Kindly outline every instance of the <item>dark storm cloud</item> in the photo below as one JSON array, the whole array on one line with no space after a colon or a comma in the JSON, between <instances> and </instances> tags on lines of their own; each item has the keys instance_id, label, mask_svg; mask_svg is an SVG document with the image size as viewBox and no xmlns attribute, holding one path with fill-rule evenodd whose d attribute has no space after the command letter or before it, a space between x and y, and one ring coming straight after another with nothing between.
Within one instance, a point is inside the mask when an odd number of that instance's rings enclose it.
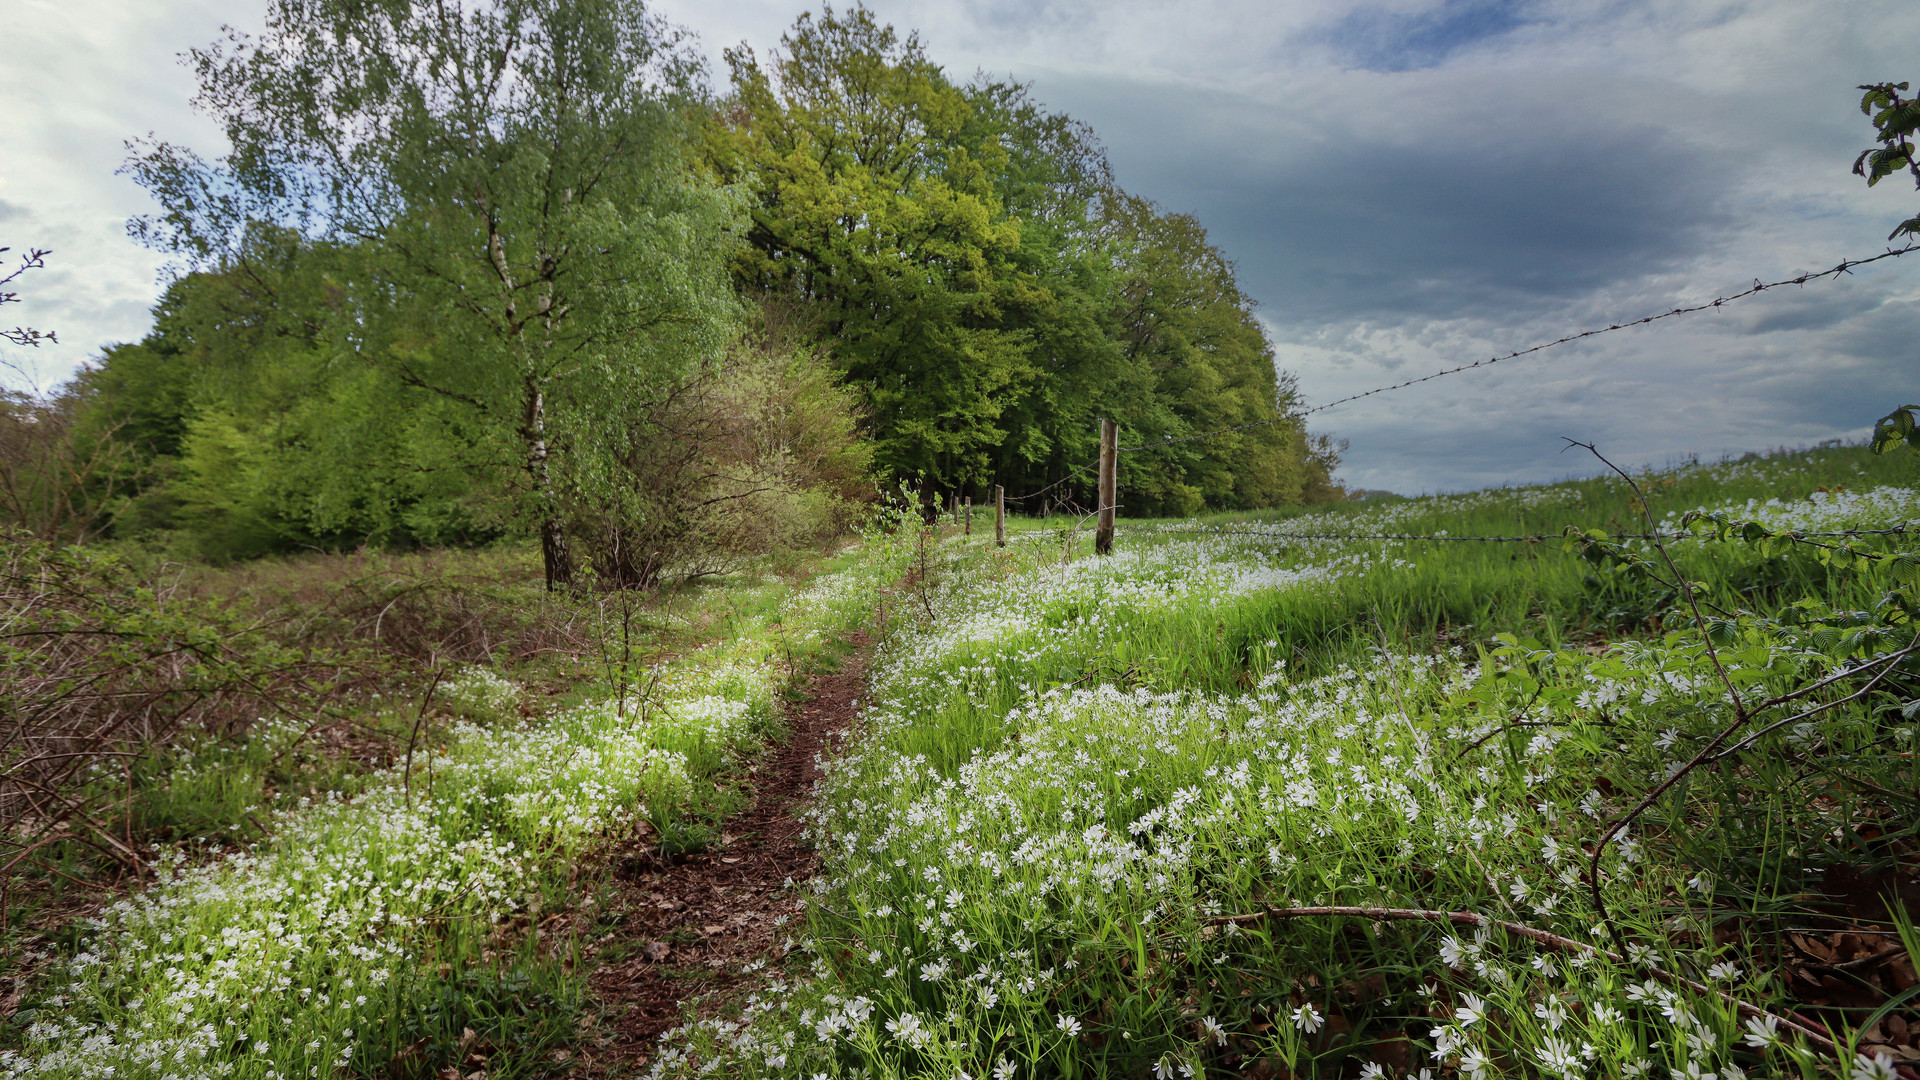
<instances>
[{"instance_id":1,"label":"dark storm cloud","mask_svg":"<svg viewBox=\"0 0 1920 1080\"><path fill-rule=\"evenodd\" d=\"M1765 308L1752 310L1741 320L1741 332L1750 335L1763 335L1792 330L1819 330L1838 326L1874 313L1886 303L1884 291L1868 286L1862 289L1844 290L1819 289L1811 292L1783 291L1769 298Z\"/></svg>"},{"instance_id":2,"label":"dark storm cloud","mask_svg":"<svg viewBox=\"0 0 1920 1080\"><path fill-rule=\"evenodd\" d=\"M1826 337L1824 344L1833 351L1864 359L1892 358L1901 364L1903 390L1920 390L1920 357L1916 357L1920 335L1920 301L1901 299L1879 305L1840 326L1836 332Z\"/></svg>"},{"instance_id":3,"label":"dark storm cloud","mask_svg":"<svg viewBox=\"0 0 1920 1080\"><path fill-rule=\"evenodd\" d=\"M1528 102L1487 100L1391 141L1357 133L1306 137L1287 131L1286 108L1207 91L1135 83L1049 80L1048 92L1105 135L1127 185L1175 210L1194 212L1240 268L1243 282L1275 322L1402 321L1497 314L1504 318L1687 263L1726 225L1725 189L1708 154L1653 127L1564 114Z\"/></svg>"}]
</instances>

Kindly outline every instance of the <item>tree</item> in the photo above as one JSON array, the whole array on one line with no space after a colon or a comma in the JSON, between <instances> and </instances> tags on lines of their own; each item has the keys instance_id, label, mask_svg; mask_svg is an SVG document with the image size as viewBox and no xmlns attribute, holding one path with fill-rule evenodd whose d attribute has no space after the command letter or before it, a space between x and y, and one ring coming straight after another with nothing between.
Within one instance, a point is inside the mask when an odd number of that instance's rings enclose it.
<instances>
[{"instance_id":1,"label":"tree","mask_svg":"<svg viewBox=\"0 0 1920 1080\"><path fill-rule=\"evenodd\" d=\"M342 356L322 315L343 252L281 232L257 238L235 270L190 273L172 283L156 307L154 328L138 343L113 346L72 384L83 400L74 432L84 442L108 431L123 448L115 535L166 537L170 546L218 560L279 550L476 542L499 536L513 525L512 480L520 473L517 435L464 402L402 386L383 368Z\"/></svg>"},{"instance_id":2,"label":"tree","mask_svg":"<svg viewBox=\"0 0 1920 1080\"><path fill-rule=\"evenodd\" d=\"M52 252L42 249L32 249L21 258L20 265L0 279L0 305L20 302L18 292L8 291L8 286L29 270L44 268L44 257ZM55 333L17 326L11 329L0 329L0 340L24 347L37 347L41 341L58 342ZM10 247L0 247L0 255L10 251Z\"/></svg>"},{"instance_id":3,"label":"tree","mask_svg":"<svg viewBox=\"0 0 1920 1080\"><path fill-rule=\"evenodd\" d=\"M724 257L738 242L726 196L689 176L683 161L685 108L699 67L677 33L645 14L636 0L484 0L469 7L426 0L272 0L260 39L240 34L190 54L201 85L195 104L221 122L233 151L212 164L181 147L151 141L135 144L127 169L160 201L162 213L131 223L135 237L176 254L195 269L243 273L264 232L286 230L330 252L317 333L329 354L357 358L401 387L466 409L518 445L519 506L538 525L549 589L569 583L573 565L561 511L561 469L577 483L610 482L611 472L593 459L607 446L593 431L595 396L642 391L721 346L736 309L724 286Z\"/></svg>"},{"instance_id":4,"label":"tree","mask_svg":"<svg viewBox=\"0 0 1920 1080\"><path fill-rule=\"evenodd\" d=\"M1040 106L1022 84L985 79L958 85L928 59L917 35L902 35L858 7L803 16L765 59L743 48L726 53L734 85L709 131L707 159L718 179L752 194L748 247L734 259L735 281L747 295L786 295L818 308L825 340L849 383L862 389L881 464L899 478L982 493L993 482L1015 491L1050 488L1093 460L1097 417L1117 418L1135 439L1154 440L1256 421L1267 425L1236 437L1128 458L1121 489L1131 508L1185 512L1207 505L1257 506L1297 500L1313 467L1302 426L1283 415L1292 395L1229 264L1192 217L1168 214L1120 190L1090 128Z\"/></svg>"},{"instance_id":5,"label":"tree","mask_svg":"<svg viewBox=\"0 0 1920 1080\"><path fill-rule=\"evenodd\" d=\"M1238 287L1233 264L1211 242L1203 225L1190 215L1167 213L1145 200L1119 193L1106 203L1106 222L1119 274L1112 315L1136 391L1123 404L1119 417L1143 445L1233 428L1243 428L1208 438L1182 441L1128 456L1127 497L1134 512L1190 514L1205 506L1245 508L1299 503L1313 472L1314 449L1291 411L1298 406L1292 379L1277 372L1272 348L1253 314L1253 302ZM1331 443L1318 451L1330 461Z\"/></svg>"},{"instance_id":6,"label":"tree","mask_svg":"<svg viewBox=\"0 0 1920 1080\"><path fill-rule=\"evenodd\" d=\"M734 259L735 280L747 295L787 295L814 304L845 377L862 390L881 464L901 476L921 475L942 486L986 480L990 455L1009 435L998 422L1026 369L1030 336L1004 322L1005 309L1034 284L1014 269L1021 229L1009 218L991 180L1005 156L993 143L968 145L973 105L926 56L916 35L900 36L862 7L840 16L828 7L819 18L803 14L766 66L746 48L727 51L734 90L709 138L708 161L719 179L753 192L748 247Z\"/></svg>"}]
</instances>

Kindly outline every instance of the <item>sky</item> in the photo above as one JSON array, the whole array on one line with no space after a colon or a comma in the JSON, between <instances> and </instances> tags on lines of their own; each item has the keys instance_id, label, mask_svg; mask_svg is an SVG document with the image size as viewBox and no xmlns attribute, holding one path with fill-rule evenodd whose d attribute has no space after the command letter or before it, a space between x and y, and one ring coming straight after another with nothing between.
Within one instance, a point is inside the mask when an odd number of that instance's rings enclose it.
<instances>
[{"instance_id":1,"label":"sky","mask_svg":"<svg viewBox=\"0 0 1920 1080\"><path fill-rule=\"evenodd\" d=\"M919 32L932 58L961 80L979 72L1029 83L1035 98L1097 130L1124 188L1199 219L1238 268L1279 357L1309 404L1648 314L1885 250L1889 229L1920 210L1920 193L1897 176L1870 190L1848 170L1871 137L1856 85L1917 77L1907 44L1920 35L1920 6L1903 0L1567 0L1205 0L1180 4L1117 0L871 0L881 19ZM1317 413L1313 428L1349 442L1339 477L1350 486L1417 494L1592 473L1595 464L1563 453L1563 436L1595 443L1617 462L1653 465L1863 435L1877 416L1920 395L1920 252L1857 273L1586 341ZM217 38L221 24L258 28L261 0L3 0L10 43L0 75L0 246L51 248L47 268L23 276L0 321L56 330L62 343L0 355L43 386L56 383L107 344L140 338L161 284L162 258L127 239L125 221L152 208L143 191L117 172L128 140L149 133L217 155L219 130L188 107L195 86L177 54ZM653 10L694 32L723 82L720 49L742 42L767 51L807 5L769 0L661 0Z\"/></svg>"}]
</instances>

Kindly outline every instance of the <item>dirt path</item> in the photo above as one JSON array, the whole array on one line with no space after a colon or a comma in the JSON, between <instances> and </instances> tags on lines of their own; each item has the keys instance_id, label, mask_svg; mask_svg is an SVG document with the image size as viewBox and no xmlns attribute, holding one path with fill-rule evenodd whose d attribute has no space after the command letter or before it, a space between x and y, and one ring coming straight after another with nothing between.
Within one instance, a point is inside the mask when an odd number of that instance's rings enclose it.
<instances>
[{"instance_id":1,"label":"dirt path","mask_svg":"<svg viewBox=\"0 0 1920 1080\"><path fill-rule=\"evenodd\" d=\"M866 635L858 632L849 639L857 651L838 672L813 678L807 701L789 710L791 738L756 767L752 804L724 825L720 844L671 865L661 865L651 846L636 839L612 855L614 897L607 913L620 916L617 931L596 943L589 985L608 1018L615 1037L583 1055L587 1076L609 1076L646 1065L661 1033L681 1023L681 1001L729 989L747 980L740 969L755 959L778 959L790 929L781 922L794 916L796 894L787 885L811 879L817 868L817 854L802 840L799 816L811 796L818 756L829 751L829 733L853 726L853 704L862 691Z\"/></svg>"}]
</instances>

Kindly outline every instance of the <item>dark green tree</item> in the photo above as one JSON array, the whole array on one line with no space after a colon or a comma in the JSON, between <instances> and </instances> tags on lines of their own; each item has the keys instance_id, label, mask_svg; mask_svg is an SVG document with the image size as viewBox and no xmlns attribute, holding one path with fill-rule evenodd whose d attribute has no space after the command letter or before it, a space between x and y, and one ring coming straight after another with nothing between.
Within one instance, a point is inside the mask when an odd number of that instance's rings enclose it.
<instances>
[{"instance_id":1,"label":"dark green tree","mask_svg":"<svg viewBox=\"0 0 1920 1080\"><path fill-rule=\"evenodd\" d=\"M735 281L747 294L786 294L811 303L848 382L862 390L881 464L899 475L923 475L941 486L984 480L991 455L1009 436L1000 422L1011 390L1026 374L1029 335L1004 323L1005 307L1034 285L1015 270L1020 234L991 182L1005 155L995 145L968 145L973 105L927 58L917 36L902 37L860 7L840 16L829 7L819 18L804 14L765 65L746 48L726 52L735 90L708 139L708 159L718 178L752 193L747 247L734 260Z\"/></svg>"},{"instance_id":2,"label":"dark green tree","mask_svg":"<svg viewBox=\"0 0 1920 1080\"><path fill-rule=\"evenodd\" d=\"M1227 262L1192 218L1167 214L1121 191L1091 130L1034 102L1026 86L981 78L958 85L928 59L920 42L857 8L802 17L765 60L743 48L727 53L734 85L709 132L707 158L717 177L752 197L748 246L734 259L735 281L749 295L774 293L812 305L844 376L864 394L881 465L897 476L978 492L991 482L1030 492L1071 476L1093 460L1097 417L1113 416L1138 440L1182 436L1211 427L1266 420L1268 430L1128 459L1121 486L1130 508L1163 511L1285 502L1299 497L1309 457L1301 427L1284 414L1291 394Z\"/></svg>"}]
</instances>

